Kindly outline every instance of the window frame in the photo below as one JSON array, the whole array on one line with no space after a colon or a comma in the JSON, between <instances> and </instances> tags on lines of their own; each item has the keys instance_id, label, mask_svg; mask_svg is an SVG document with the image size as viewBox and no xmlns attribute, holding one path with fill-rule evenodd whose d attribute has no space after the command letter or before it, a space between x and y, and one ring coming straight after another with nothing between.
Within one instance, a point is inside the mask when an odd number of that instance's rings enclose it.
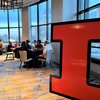
<instances>
[{"instance_id":1,"label":"window frame","mask_svg":"<svg viewBox=\"0 0 100 100\"><path fill-rule=\"evenodd\" d=\"M51 24L48 18L49 9L48 5L49 6L48 2L50 2L48 0L44 0L42 1L37 3L30 6L29 7L30 18L29 21L31 22L31 20L30 20L32 16L30 15L32 15L31 12L31 6L36 6L37 4L37 25L31 25L31 24L30 22L30 40L31 38L32 34L31 36L32 32L32 27L37 27L37 40L41 39L40 38L40 33L39 35L40 32L39 27L44 26L46 26L46 41L47 39L50 43L51 39L52 38L49 39L48 37L51 33L48 32L48 26L51 25ZM43 3L46 2L46 23L44 23L40 24L39 21L40 23L39 16L39 6L42 2ZM31 40L32 44L34 41ZM40 41L43 42L45 41ZM51 13L51 12L50 11L50 13Z\"/></svg>"},{"instance_id":2,"label":"window frame","mask_svg":"<svg viewBox=\"0 0 100 100\"><path fill-rule=\"evenodd\" d=\"M89 18L89 11L91 11L97 8L100 8L100 3L95 4L89 7L89 0L84 0L84 9L82 10L80 10L81 2L81 0L77 0L77 20L82 20L88 19L92 19L93 18ZM84 17L83 18L83 19L80 18L80 16L82 13Z\"/></svg>"},{"instance_id":3,"label":"window frame","mask_svg":"<svg viewBox=\"0 0 100 100\"><path fill-rule=\"evenodd\" d=\"M18 41L21 42L20 40L21 38L20 33L21 35L20 28L22 28L22 26L20 26L20 23L22 23L22 20L20 19L20 15L22 12L22 10L20 9L16 9L17 11L17 16L16 16L18 20L18 24L17 22L18 26L13 26L15 27L11 26L10 25L10 18L9 20L10 15L9 17L10 10L6 10L7 12L7 27L0 27L0 29L7 29L8 31L8 41L4 41L4 43L6 43L10 42L10 30L12 29L16 29L17 27L18 31ZM11 42L13 42L12 40ZM13 11L14 11L14 10L13 9ZM21 12L21 13L20 14L20 12Z\"/></svg>"}]
</instances>

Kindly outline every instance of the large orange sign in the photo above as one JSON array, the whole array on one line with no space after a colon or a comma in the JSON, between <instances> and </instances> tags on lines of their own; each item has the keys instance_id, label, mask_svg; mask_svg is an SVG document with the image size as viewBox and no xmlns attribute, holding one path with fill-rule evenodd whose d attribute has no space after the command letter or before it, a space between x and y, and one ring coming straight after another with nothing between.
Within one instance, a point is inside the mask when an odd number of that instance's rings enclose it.
<instances>
[{"instance_id":1,"label":"large orange sign","mask_svg":"<svg viewBox=\"0 0 100 100\"><path fill-rule=\"evenodd\" d=\"M50 83L50 91L54 93L62 95L72 99L90 100L100 100L100 88L98 87L92 86L87 84L87 71L89 63L88 56L88 42L92 39L100 39L100 19L96 20L91 20L85 21L73 22L54 24L52 26L52 41L60 41L61 43L61 61L60 66L61 64L60 73L60 77L51 76Z\"/></svg>"}]
</instances>

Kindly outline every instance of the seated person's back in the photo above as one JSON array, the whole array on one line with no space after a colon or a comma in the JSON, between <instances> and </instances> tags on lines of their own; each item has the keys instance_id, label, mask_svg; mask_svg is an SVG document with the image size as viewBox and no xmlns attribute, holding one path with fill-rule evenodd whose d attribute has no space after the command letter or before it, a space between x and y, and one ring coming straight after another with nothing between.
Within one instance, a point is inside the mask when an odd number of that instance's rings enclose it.
<instances>
[{"instance_id":1,"label":"seated person's back","mask_svg":"<svg viewBox=\"0 0 100 100\"><path fill-rule=\"evenodd\" d=\"M29 43L31 42L28 40L26 40L26 47L28 50L32 48L31 47Z\"/></svg>"},{"instance_id":2,"label":"seated person's back","mask_svg":"<svg viewBox=\"0 0 100 100\"><path fill-rule=\"evenodd\" d=\"M7 52L11 52L13 47L11 42L10 41L7 47Z\"/></svg>"},{"instance_id":3,"label":"seated person's back","mask_svg":"<svg viewBox=\"0 0 100 100\"><path fill-rule=\"evenodd\" d=\"M26 42L24 40L21 45L20 50L24 50L27 51L26 44Z\"/></svg>"}]
</instances>

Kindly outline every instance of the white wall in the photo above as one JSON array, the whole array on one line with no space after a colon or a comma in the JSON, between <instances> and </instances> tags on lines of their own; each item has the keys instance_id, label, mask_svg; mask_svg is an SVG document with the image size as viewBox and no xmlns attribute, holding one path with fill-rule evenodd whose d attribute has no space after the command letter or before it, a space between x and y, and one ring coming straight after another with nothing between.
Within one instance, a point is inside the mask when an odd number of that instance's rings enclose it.
<instances>
[{"instance_id":1,"label":"white wall","mask_svg":"<svg viewBox=\"0 0 100 100\"><path fill-rule=\"evenodd\" d=\"M62 13L63 9L63 0L53 0L51 1L52 5L51 3L51 10L52 8L51 13L51 19L52 23L57 22L62 22L63 11Z\"/></svg>"},{"instance_id":2,"label":"white wall","mask_svg":"<svg viewBox=\"0 0 100 100\"><path fill-rule=\"evenodd\" d=\"M22 40L24 41L28 39L29 39L29 23L28 18L29 20L28 15L28 7L24 7L22 10Z\"/></svg>"}]
</instances>

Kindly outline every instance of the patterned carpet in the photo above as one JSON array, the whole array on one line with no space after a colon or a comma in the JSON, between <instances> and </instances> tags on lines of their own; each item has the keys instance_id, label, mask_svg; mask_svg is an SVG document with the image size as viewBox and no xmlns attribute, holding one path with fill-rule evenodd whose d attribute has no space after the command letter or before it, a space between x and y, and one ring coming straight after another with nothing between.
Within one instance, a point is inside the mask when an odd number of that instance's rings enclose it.
<instances>
[{"instance_id":1,"label":"patterned carpet","mask_svg":"<svg viewBox=\"0 0 100 100\"><path fill-rule=\"evenodd\" d=\"M24 69L20 69L18 68L20 63L19 64L19 60L15 59L17 60L12 60L4 61L5 57L6 56L0 56L0 100L43 100L43 97L44 99L46 94L46 98L48 97L49 99L45 99L47 100L51 100L50 98L51 97L53 96L55 98L53 99L52 100L66 100L68 99L55 95L55 96L51 94L49 92L49 75L52 74L57 74L58 72L58 70L49 70L51 69L47 70L42 68L34 68L27 70L23 68ZM38 98L42 97L41 98L41 99ZM44 94L44 97L43 96Z\"/></svg>"}]
</instances>

